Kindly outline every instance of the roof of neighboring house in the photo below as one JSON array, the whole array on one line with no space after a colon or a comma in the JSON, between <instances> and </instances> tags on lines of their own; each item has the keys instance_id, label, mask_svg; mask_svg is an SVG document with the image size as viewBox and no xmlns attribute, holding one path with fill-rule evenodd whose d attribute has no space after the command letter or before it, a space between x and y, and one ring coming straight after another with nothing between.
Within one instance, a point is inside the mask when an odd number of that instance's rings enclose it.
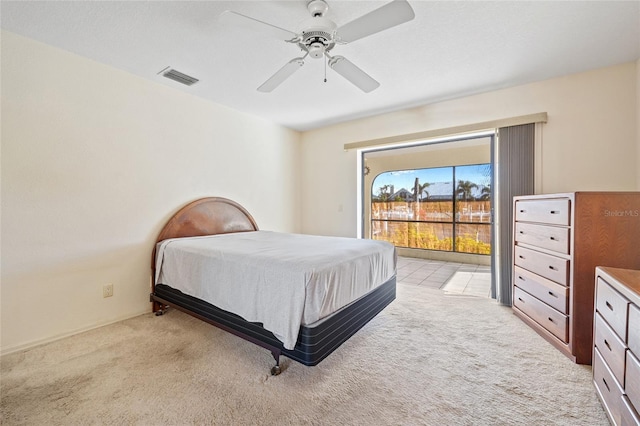
<instances>
[{"instance_id":1,"label":"roof of neighboring house","mask_svg":"<svg viewBox=\"0 0 640 426\"><path fill-rule=\"evenodd\" d=\"M431 184L421 192L421 199L427 198L431 200L444 200L451 199L454 188L452 182L436 182ZM398 197L405 198L409 196L413 197L413 192L404 188L402 188L390 195L389 199L394 199ZM483 197L483 189L490 187L483 185L479 185L471 189L471 196L476 199ZM374 198L378 198L375 195Z\"/></svg>"}]
</instances>

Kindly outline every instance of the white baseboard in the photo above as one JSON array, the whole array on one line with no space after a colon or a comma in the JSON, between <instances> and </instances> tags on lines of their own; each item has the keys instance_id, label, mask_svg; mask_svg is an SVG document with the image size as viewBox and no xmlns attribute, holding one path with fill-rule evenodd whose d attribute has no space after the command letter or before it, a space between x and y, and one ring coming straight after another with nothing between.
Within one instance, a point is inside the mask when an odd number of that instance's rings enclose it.
<instances>
[{"instance_id":1,"label":"white baseboard","mask_svg":"<svg viewBox=\"0 0 640 426\"><path fill-rule=\"evenodd\" d=\"M128 315L104 322L98 323L90 326L84 327L47 338L34 340L29 342L5 348L0 348L0 356L8 355L17 352L30 349L41 345L49 343L91 330L126 320L138 316L149 313L150 309L146 309L142 312Z\"/></svg>"}]
</instances>

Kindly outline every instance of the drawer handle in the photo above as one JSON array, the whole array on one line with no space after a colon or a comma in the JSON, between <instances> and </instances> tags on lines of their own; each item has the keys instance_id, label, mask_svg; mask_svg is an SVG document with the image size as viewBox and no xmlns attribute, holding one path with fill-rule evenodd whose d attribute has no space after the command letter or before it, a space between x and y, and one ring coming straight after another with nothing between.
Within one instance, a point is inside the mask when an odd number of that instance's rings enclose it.
<instances>
[{"instance_id":1,"label":"drawer handle","mask_svg":"<svg viewBox=\"0 0 640 426\"><path fill-rule=\"evenodd\" d=\"M517 256L521 259L525 259L526 258L522 255Z\"/></svg>"},{"instance_id":2,"label":"drawer handle","mask_svg":"<svg viewBox=\"0 0 640 426\"><path fill-rule=\"evenodd\" d=\"M527 210L521 210L518 212L523 213L527 212L525 211Z\"/></svg>"},{"instance_id":3,"label":"drawer handle","mask_svg":"<svg viewBox=\"0 0 640 426\"><path fill-rule=\"evenodd\" d=\"M551 236L550 239L550 240L555 241L557 241L555 237Z\"/></svg>"},{"instance_id":4,"label":"drawer handle","mask_svg":"<svg viewBox=\"0 0 640 426\"><path fill-rule=\"evenodd\" d=\"M604 378L602 378L602 380L604 384L609 392L611 391L609 386Z\"/></svg>"},{"instance_id":5,"label":"drawer handle","mask_svg":"<svg viewBox=\"0 0 640 426\"><path fill-rule=\"evenodd\" d=\"M608 341L605 338L604 343L606 346L610 351L612 350L610 345Z\"/></svg>"},{"instance_id":6,"label":"drawer handle","mask_svg":"<svg viewBox=\"0 0 640 426\"><path fill-rule=\"evenodd\" d=\"M557 298L559 297L552 292L553 291L548 291L548 294L556 298Z\"/></svg>"},{"instance_id":7,"label":"drawer handle","mask_svg":"<svg viewBox=\"0 0 640 426\"><path fill-rule=\"evenodd\" d=\"M523 303L525 303L525 302L522 298L518 297L518 300Z\"/></svg>"},{"instance_id":8,"label":"drawer handle","mask_svg":"<svg viewBox=\"0 0 640 426\"><path fill-rule=\"evenodd\" d=\"M558 268L555 267L551 265L550 264L549 269L556 271L558 271Z\"/></svg>"},{"instance_id":9,"label":"drawer handle","mask_svg":"<svg viewBox=\"0 0 640 426\"><path fill-rule=\"evenodd\" d=\"M607 301L605 303L608 308L612 311L613 311L613 308L611 304Z\"/></svg>"},{"instance_id":10,"label":"drawer handle","mask_svg":"<svg viewBox=\"0 0 640 426\"><path fill-rule=\"evenodd\" d=\"M522 277L523 276L518 275L518 279L524 281L526 280Z\"/></svg>"},{"instance_id":11,"label":"drawer handle","mask_svg":"<svg viewBox=\"0 0 640 426\"><path fill-rule=\"evenodd\" d=\"M551 209L550 214L559 214L560 212L561 211L552 210Z\"/></svg>"},{"instance_id":12,"label":"drawer handle","mask_svg":"<svg viewBox=\"0 0 640 426\"><path fill-rule=\"evenodd\" d=\"M554 320L550 317L548 317L548 320L553 323L554 323Z\"/></svg>"}]
</instances>

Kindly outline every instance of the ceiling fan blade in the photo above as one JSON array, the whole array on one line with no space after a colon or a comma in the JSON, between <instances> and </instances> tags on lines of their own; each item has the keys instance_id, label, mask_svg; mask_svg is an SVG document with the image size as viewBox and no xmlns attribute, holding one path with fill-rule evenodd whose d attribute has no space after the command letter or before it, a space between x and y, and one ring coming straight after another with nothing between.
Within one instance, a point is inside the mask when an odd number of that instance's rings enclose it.
<instances>
[{"instance_id":1,"label":"ceiling fan blade","mask_svg":"<svg viewBox=\"0 0 640 426\"><path fill-rule=\"evenodd\" d=\"M227 23L265 34L283 40L289 40L296 37L296 33L290 31L276 26L239 13L227 10L222 13L218 19L222 22Z\"/></svg>"},{"instance_id":2,"label":"ceiling fan blade","mask_svg":"<svg viewBox=\"0 0 640 426\"><path fill-rule=\"evenodd\" d=\"M415 13L409 3L405 0L394 0L373 11L358 18L344 25L337 29L337 33L341 41L346 42L352 42L409 21L415 17Z\"/></svg>"},{"instance_id":3,"label":"ceiling fan blade","mask_svg":"<svg viewBox=\"0 0 640 426\"><path fill-rule=\"evenodd\" d=\"M304 61L303 58L294 58L286 64L281 68L272 76L260 86L256 89L261 92L267 93L272 91L288 78L296 71L304 65Z\"/></svg>"},{"instance_id":4,"label":"ceiling fan blade","mask_svg":"<svg viewBox=\"0 0 640 426\"><path fill-rule=\"evenodd\" d=\"M375 80L370 76L351 62L342 56L334 56L329 59L328 65L339 74L366 93L368 93L380 86L380 83Z\"/></svg>"}]
</instances>

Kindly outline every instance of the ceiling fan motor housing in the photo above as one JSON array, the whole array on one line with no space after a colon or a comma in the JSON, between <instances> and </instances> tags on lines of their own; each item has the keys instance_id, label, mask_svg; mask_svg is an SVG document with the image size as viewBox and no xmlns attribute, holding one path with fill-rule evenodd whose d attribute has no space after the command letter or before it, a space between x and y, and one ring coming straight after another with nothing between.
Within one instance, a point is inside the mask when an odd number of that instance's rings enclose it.
<instances>
[{"instance_id":1,"label":"ceiling fan motor housing","mask_svg":"<svg viewBox=\"0 0 640 426\"><path fill-rule=\"evenodd\" d=\"M307 51L312 58L322 58L325 52L330 50L335 46L334 35L337 26L332 20L319 16L305 20L301 26L301 40L298 45L303 49Z\"/></svg>"}]
</instances>

